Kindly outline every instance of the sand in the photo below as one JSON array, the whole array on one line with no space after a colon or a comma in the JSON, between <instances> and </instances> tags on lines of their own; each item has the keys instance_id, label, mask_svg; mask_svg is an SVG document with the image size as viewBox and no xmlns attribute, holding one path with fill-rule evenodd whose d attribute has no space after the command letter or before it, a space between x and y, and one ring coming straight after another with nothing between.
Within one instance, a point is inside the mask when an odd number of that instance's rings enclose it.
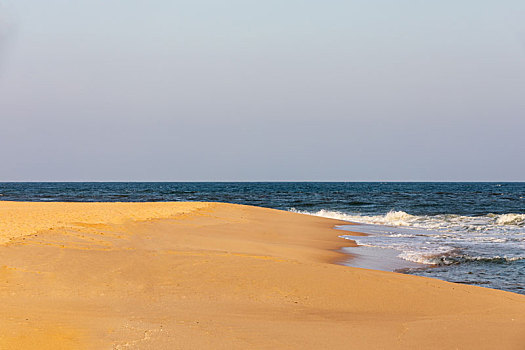
<instances>
[{"instance_id":1,"label":"sand","mask_svg":"<svg viewBox=\"0 0 525 350\"><path fill-rule=\"evenodd\" d=\"M444 349L525 349L525 296L506 292L444 282L427 278L343 266L336 263L347 257L337 251L353 242L339 238L334 226L344 222L294 213L246 206L211 203L27 203L0 202L0 349Z\"/></svg>"}]
</instances>

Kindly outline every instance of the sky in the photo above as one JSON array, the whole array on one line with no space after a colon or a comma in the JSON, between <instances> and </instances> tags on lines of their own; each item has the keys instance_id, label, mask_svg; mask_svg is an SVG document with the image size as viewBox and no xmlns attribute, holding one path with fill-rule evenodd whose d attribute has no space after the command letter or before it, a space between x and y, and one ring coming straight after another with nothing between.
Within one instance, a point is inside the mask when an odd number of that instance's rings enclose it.
<instances>
[{"instance_id":1,"label":"sky","mask_svg":"<svg viewBox=\"0 0 525 350\"><path fill-rule=\"evenodd\" d=\"M0 0L0 181L525 181L525 2L521 0L406 1L376 0L312 1L278 0L151 0L147 1L127 0Z\"/></svg>"}]
</instances>

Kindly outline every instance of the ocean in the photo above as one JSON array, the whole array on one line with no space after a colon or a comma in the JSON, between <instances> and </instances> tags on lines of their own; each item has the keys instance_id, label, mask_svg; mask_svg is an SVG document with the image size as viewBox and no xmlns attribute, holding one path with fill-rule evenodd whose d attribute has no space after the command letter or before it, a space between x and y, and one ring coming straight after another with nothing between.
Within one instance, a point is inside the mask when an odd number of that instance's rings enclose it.
<instances>
[{"instance_id":1,"label":"ocean","mask_svg":"<svg viewBox=\"0 0 525 350\"><path fill-rule=\"evenodd\" d=\"M370 235L361 237L349 236L363 247L347 249L351 254L353 249L369 249L375 252L385 252L384 256L394 256L399 261L407 263L399 272L436 278L453 282L471 284L525 294L525 183L363 183L274 182L270 183L117 183L113 182L77 183L0 183L0 200L21 201L206 201L236 203L266 207L362 223L358 229ZM345 236L345 227L341 227L341 236ZM353 266L350 259L348 265Z\"/></svg>"}]
</instances>

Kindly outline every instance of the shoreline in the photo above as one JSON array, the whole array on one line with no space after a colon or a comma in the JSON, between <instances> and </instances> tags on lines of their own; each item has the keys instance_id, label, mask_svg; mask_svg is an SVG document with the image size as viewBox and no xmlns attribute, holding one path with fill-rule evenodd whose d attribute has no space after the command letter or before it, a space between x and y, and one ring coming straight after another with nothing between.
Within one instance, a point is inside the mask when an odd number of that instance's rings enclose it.
<instances>
[{"instance_id":1,"label":"shoreline","mask_svg":"<svg viewBox=\"0 0 525 350\"><path fill-rule=\"evenodd\" d=\"M341 251L351 256L343 265L350 267L369 269L381 271L400 273L414 269L424 269L432 266L411 262L398 257L399 251L393 249L377 248L358 245L355 247L346 247L341 249Z\"/></svg>"},{"instance_id":2,"label":"shoreline","mask_svg":"<svg viewBox=\"0 0 525 350\"><path fill-rule=\"evenodd\" d=\"M138 203L74 203L0 202L0 274L0 312L10 317L0 317L0 348L45 349L73 348L78 349L105 348L185 348L208 349L284 348L295 349L430 348L492 348L521 349L525 343L525 297L518 294L396 273L348 267L333 262L349 256L339 250L352 242L339 236L335 226L346 222L265 208L219 203L185 202Z\"/></svg>"},{"instance_id":3,"label":"shoreline","mask_svg":"<svg viewBox=\"0 0 525 350\"><path fill-rule=\"evenodd\" d=\"M344 236L356 237L361 236L369 236L370 234L364 229L359 231L359 227L366 227L367 225L350 221L347 225L337 225L333 228L345 233L339 236L350 241L356 246L342 247L340 251L350 256L348 260L341 264L345 266L383 271L399 273L404 273L409 270L416 269L425 269L431 267L431 265L420 263L412 262L398 257L399 251L392 248L388 248L370 247L357 244L357 242ZM354 229L349 229L350 226L358 226Z\"/></svg>"}]
</instances>

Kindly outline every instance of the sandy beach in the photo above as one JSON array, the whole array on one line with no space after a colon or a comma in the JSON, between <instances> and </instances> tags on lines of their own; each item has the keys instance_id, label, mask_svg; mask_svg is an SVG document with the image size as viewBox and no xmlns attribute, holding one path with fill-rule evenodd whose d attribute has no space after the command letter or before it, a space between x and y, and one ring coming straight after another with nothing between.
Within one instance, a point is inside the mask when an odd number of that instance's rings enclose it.
<instances>
[{"instance_id":1,"label":"sandy beach","mask_svg":"<svg viewBox=\"0 0 525 350\"><path fill-rule=\"evenodd\" d=\"M334 227L347 222L264 208L228 204L191 202L169 203L72 203L0 202L0 349L449 349L525 349L525 296L501 291L388 272L347 267L337 263L349 258L338 249L352 245L351 241L340 238Z\"/></svg>"}]
</instances>

